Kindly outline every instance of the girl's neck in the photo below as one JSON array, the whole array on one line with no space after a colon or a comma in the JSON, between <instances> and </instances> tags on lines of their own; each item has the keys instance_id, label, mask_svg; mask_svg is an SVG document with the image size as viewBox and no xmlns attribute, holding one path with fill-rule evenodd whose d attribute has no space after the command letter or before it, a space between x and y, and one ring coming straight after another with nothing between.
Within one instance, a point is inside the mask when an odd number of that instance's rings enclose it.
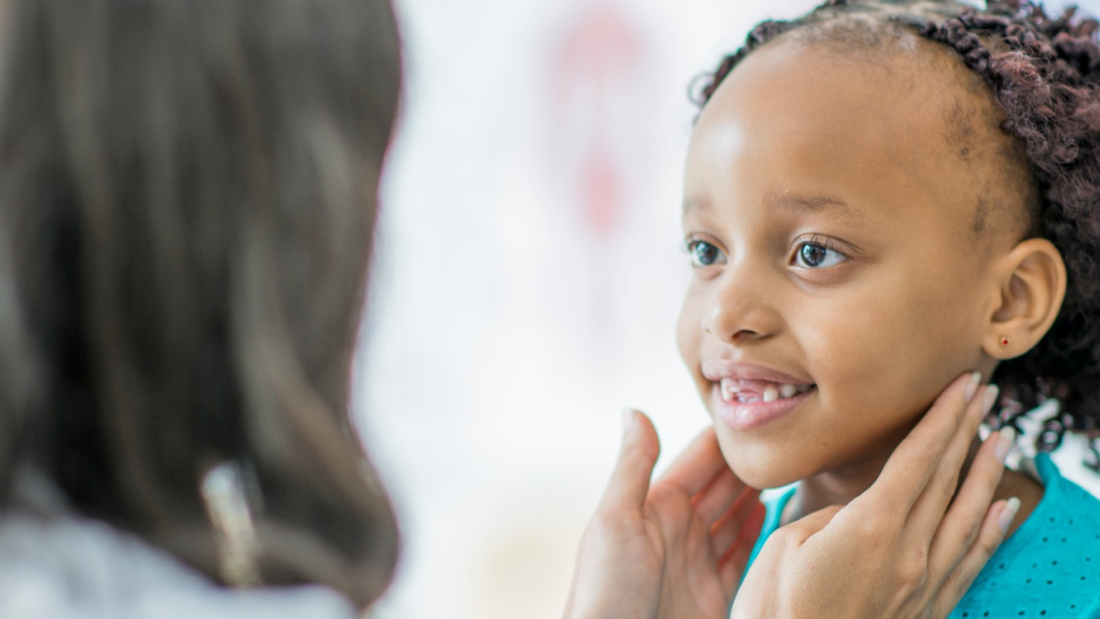
<instances>
[{"instance_id":1,"label":"girl's neck","mask_svg":"<svg viewBox=\"0 0 1100 619\"><path fill-rule=\"evenodd\" d=\"M889 450L804 479L800 482L794 495L787 504L781 517L781 523L785 525L823 508L833 505L845 505L868 489L878 477L896 444ZM1043 487L1027 476L1006 469L1004 475L993 496L993 501L1017 497L1022 503L1008 534L1012 534L1032 512L1043 496ZM981 443L975 438L960 473L960 486L965 479L971 463Z\"/></svg>"},{"instance_id":2,"label":"girl's neck","mask_svg":"<svg viewBox=\"0 0 1100 619\"><path fill-rule=\"evenodd\" d=\"M891 445L889 449L806 478L800 482L792 499L788 502L781 519L782 523L786 524L830 505L845 505L869 488L878 477L896 445Z\"/></svg>"}]
</instances>

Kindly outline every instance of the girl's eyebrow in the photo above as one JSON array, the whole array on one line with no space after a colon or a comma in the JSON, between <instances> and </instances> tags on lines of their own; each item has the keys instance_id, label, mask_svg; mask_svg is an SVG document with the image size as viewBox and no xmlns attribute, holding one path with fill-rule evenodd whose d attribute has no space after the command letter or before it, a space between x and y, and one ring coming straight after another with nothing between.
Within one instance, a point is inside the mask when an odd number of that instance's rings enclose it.
<instances>
[{"instance_id":1,"label":"girl's eyebrow","mask_svg":"<svg viewBox=\"0 0 1100 619\"><path fill-rule=\"evenodd\" d=\"M856 220L860 219L860 213L845 201L837 197L828 195L801 195L785 194L771 196L768 200L769 205L786 210L809 212L833 211L837 215L845 219ZM682 217L686 218L694 211L706 211L711 209L711 204L708 199L687 197L682 204Z\"/></svg>"},{"instance_id":2,"label":"girl's eyebrow","mask_svg":"<svg viewBox=\"0 0 1100 619\"><path fill-rule=\"evenodd\" d=\"M845 201L834 196L824 195L793 195L787 194L780 196L773 196L768 200L771 205L792 210L813 212L830 211L835 211L846 217L854 217L859 214Z\"/></svg>"},{"instance_id":3,"label":"girl's eyebrow","mask_svg":"<svg viewBox=\"0 0 1100 619\"><path fill-rule=\"evenodd\" d=\"M710 206L710 201L706 199L697 199L689 197L684 199L682 206L682 219L686 219L693 211L702 210L709 210Z\"/></svg>"}]
</instances>

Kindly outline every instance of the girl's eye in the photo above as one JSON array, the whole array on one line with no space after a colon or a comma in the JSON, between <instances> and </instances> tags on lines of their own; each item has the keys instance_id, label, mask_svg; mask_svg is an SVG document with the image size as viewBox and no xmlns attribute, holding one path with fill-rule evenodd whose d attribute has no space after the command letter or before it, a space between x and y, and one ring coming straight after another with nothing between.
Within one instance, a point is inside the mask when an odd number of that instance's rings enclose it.
<instances>
[{"instance_id":1,"label":"girl's eye","mask_svg":"<svg viewBox=\"0 0 1100 619\"><path fill-rule=\"evenodd\" d=\"M695 267L705 267L726 262L722 252L714 245L705 241L699 240L693 240L688 242L688 250L691 256L692 265Z\"/></svg>"},{"instance_id":2,"label":"girl's eye","mask_svg":"<svg viewBox=\"0 0 1100 619\"><path fill-rule=\"evenodd\" d=\"M794 258L796 265L803 268L812 269L819 269L831 267L842 263L848 259L845 255L835 250L829 248L817 243L809 242L805 242L798 247Z\"/></svg>"}]
</instances>

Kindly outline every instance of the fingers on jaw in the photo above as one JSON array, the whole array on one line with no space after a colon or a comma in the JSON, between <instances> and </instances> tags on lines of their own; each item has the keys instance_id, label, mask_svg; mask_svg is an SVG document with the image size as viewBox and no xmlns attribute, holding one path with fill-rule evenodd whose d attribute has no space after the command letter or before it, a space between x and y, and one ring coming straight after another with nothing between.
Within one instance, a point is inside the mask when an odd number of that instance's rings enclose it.
<instances>
[{"instance_id":1,"label":"fingers on jaw","mask_svg":"<svg viewBox=\"0 0 1100 619\"><path fill-rule=\"evenodd\" d=\"M938 469L929 467L928 462L941 462L943 454L947 453L965 417L965 412L970 410L967 405L974 397L969 398L972 384L976 394L976 373L959 377L941 393L929 410L891 456L878 480L867 493L871 497L877 497L882 509L891 511L900 516L907 515L913 506L924 494L929 482Z\"/></svg>"},{"instance_id":2,"label":"fingers on jaw","mask_svg":"<svg viewBox=\"0 0 1100 619\"><path fill-rule=\"evenodd\" d=\"M954 495L960 471L978 431L979 426L996 399L999 391L996 385L988 385L980 389L968 405L958 430L940 461L938 473L943 490L948 500Z\"/></svg>"},{"instance_id":3,"label":"fingers on jaw","mask_svg":"<svg viewBox=\"0 0 1100 619\"><path fill-rule=\"evenodd\" d=\"M761 532L766 515L766 507L758 501L750 502L751 508L735 531L733 539L723 547L721 552L716 551L715 556L720 557L718 567L723 584L731 591L739 583L746 568L753 549Z\"/></svg>"},{"instance_id":4,"label":"fingers on jaw","mask_svg":"<svg viewBox=\"0 0 1100 619\"><path fill-rule=\"evenodd\" d=\"M934 539L945 531L962 530L974 526L968 523L978 521L991 499L996 482L990 483L990 475L1000 475L989 468L988 453L980 450L971 465L964 487L968 492L956 494L962 468L975 438L981 420L997 393L995 385L980 389L966 409L966 415L947 448L939 457L935 474L912 508L907 520L917 523L915 531L924 539ZM956 545L961 542L954 536ZM986 452L989 446L982 446Z\"/></svg>"},{"instance_id":5,"label":"fingers on jaw","mask_svg":"<svg viewBox=\"0 0 1100 619\"><path fill-rule=\"evenodd\" d=\"M957 419L962 416L968 405L976 399L979 394L981 376L980 372L972 372L958 377L938 396L930 409L930 413L934 411L938 412L943 416Z\"/></svg>"},{"instance_id":6,"label":"fingers on jaw","mask_svg":"<svg viewBox=\"0 0 1100 619\"><path fill-rule=\"evenodd\" d=\"M713 524L721 516L746 492L746 485L727 467L722 467L706 487L692 498L692 503L699 517L709 525Z\"/></svg>"},{"instance_id":7,"label":"fingers on jaw","mask_svg":"<svg viewBox=\"0 0 1100 619\"><path fill-rule=\"evenodd\" d=\"M600 503L601 508L613 510L626 506L640 508L644 502L649 489L652 472L659 454L659 445L655 431L643 413L631 410L624 410L624 436L619 456L615 464Z\"/></svg>"},{"instance_id":8,"label":"fingers on jaw","mask_svg":"<svg viewBox=\"0 0 1100 619\"><path fill-rule=\"evenodd\" d=\"M625 407L622 411L623 434L622 445L622 456L629 456L651 461L651 466L656 462L660 453L660 443L656 430L648 416L641 411Z\"/></svg>"},{"instance_id":9,"label":"fingers on jaw","mask_svg":"<svg viewBox=\"0 0 1100 619\"><path fill-rule=\"evenodd\" d=\"M764 506L759 499L759 491L751 488L746 488L729 507L725 512L714 521L710 528L712 549L716 557L723 557L739 547L745 545L745 535L752 535L753 544L763 522L765 510ZM751 552L751 542L748 548Z\"/></svg>"},{"instance_id":10,"label":"fingers on jaw","mask_svg":"<svg viewBox=\"0 0 1100 619\"><path fill-rule=\"evenodd\" d=\"M707 428L685 449L669 467L661 479L662 483L674 485L690 495L695 495L704 490L719 475L725 471L729 470L718 445L713 428Z\"/></svg>"},{"instance_id":11,"label":"fingers on jaw","mask_svg":"<svg viewBox=\"0 0 1100 619\"><path fill-rule=\"evenodd\" d=\"M1009 450L1015 441L1015 431L1010 425L1001 430L990 434L983 443L974 458L961 490L955 500L955 504L966 504L972 500L976 500L983 511L987 506L1003 476L1005 459Z\"/></svg>"},{"instance_id":12,"label":"fingers on jaw","mask_svg":"<svg viewBox=\"0 0 1100 619\"><path fill-rule=\"evenodd\" d=\"M978 428L987 415L998 401L1000 392L998 385L994 384L987 384L981 389L973 400L969 404L963 423L968 430L971 436L976 433Z\"/></svg>"},{"instance_id":13,"label":"fingers on jaw","mask_svg":"<svg viewBox=\"0 0 1100 619\"><path fill-rule=\"evenodd\" d=\"M799 545L803 544L811 537L819 532L832 522L838 515L847 510L849 506L831 505L809 514L779 530L788 530L793 542ZM864 524L867 520L866 516L853 518L856 514L850 510L846 512L850 517L844 519L848 525L854 523L858 526L862 527L861 532L869 528Z\"/></svg>"},{"instance_id":14,"label":"fingers on jaw","mask_svg":"<svg viewBox=\"0 0 1100 619\"><path fill-rule=\"evenodd\" d=\"M941 451L945 449L949 451L961 441L964 445L969 443L984 415L985 405L990 390L996 390L996 385L980 386L980 373L976 372L962 377L941 396L932 409L946 411L938 416L942 418L942 423L935 425L934 430L937 444L941 446ZM961 390L962 394L957 393Z\"/></svg>"},{"instance_id":15,"label":"fingers on jaw","mask_svg":"<svg viewBox=\"0 0 1100 619\"><path fill-rule=\"evenodd\" d=\"M990 505L1004 472L1004 457L1014 438L1014 432L1008 429L989 435L975 457L961 489L954 499L934 539L931 554L938 566L954 566L978 544L982 543L983 527L987 526L991 511L1000 512L1000 508L994 509L999 503Z\"/></svg>"},{"instance_id":16,"label":"fingers on jaw","mask_svg":"<svg viewBox=\"0 0 1100 619\"><path fill-rule=\"evenodd\" d=\"M941 591L941 595L953 596L943 607L952 608L963 595L977 576L1005 539L1007 531L1019 508L1018 498L996 501L987 510L975 541L958 563Z\"/></svg>"}]
</instances>

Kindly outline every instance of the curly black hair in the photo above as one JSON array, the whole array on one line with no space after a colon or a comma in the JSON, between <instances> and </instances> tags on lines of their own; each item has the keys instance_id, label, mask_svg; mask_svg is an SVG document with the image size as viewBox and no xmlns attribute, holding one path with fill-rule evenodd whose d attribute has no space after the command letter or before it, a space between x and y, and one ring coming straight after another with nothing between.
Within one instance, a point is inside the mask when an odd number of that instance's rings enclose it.
<instances>
[{"instance_id":1,"label":"curly black hair","mask_svg":"<svg viewBox=\"0 0 1100 619\"><path fill-rule=\"evenodd\" d=\"M829 0L799 19L763 21L752 30L741 48L723 58L715 72L705 75L693 100L704 107L727 75L752 51L778 38L796 34L829 44L880 50L886 44L917 35L958 52L967 67L988 84L1005 115L1000 129L1016 138L1033 178L1035 192L1028 235L1047 238L1061 251L1069 275L1064 303L1049 333L1029 353L1001 363L992 378L1002 389L1001 408L988 419L995 428L1008 423L1018 427L1023 414L1053 397L1060 403L1059 413L1047 421L1037 440L1037 448L1048 452L1060 445L1067 429L1088 434L1094 457L1100 444L1100 46L1096 37L1100 24L1095 19L1079 16L1074 6L1054 18L1030 0L991 0L985 10L946 0Z\"/></svg>"}]
</instances>

